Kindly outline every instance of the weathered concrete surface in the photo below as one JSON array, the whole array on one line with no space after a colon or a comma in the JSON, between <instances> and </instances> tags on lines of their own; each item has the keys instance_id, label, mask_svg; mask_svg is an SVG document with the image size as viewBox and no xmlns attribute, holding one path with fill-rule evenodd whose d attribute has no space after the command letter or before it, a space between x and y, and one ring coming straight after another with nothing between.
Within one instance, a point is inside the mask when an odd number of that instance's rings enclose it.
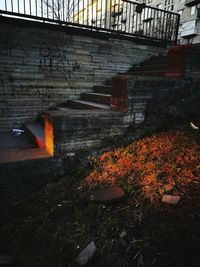
<instances>
[{"instance_id":1,"label":"weathered concrete surface","mask_svg":"<svg viewBox=\"0 0 200 267\"><path fill-rule=\"evenodd\" d=\"M32 149L32 153L29 148L26 152L24 156L22 154L20 159L16 161L16 157L13 153L13 161L0 163L0 216L7 212L11 207L14 207L14 204L22 200L33 192L37 191L43 186L54 179L63 172L62 165L63 163L61 159L57 159L49 157L45 151L37 151L37 149ZM17 152L23 154L23 151L19 151ZM35 158L33 157L35 153Z\"/></svg>"},{"instance_id":2,"label":"weathered concrete surface","mask_svg":"<svg viewBox=\"0 0 200 267\"><path fill-rule=\"evenodd\" d=\"M169 111L171 104L175 110L177 109L176 102L187 96L187 95L192 87L191 81L185 79L179 78L155 77L149 77L131 76L125 75L123 76L117 76L113 78L113 83L111 101L111 108L115 110L123 110L129 113L133 113L135 120L134 119L135 124L144 122L147 114L153 115L156 112L165 112ZM174 116L176 115L174 111Z\"/></svg>"},{"instance_id":3,"label":"weathered concrete surface","mask_svg":"<svg viewBox=\"0 0 200 267\"><path fill-rule=\"evenodd\" d=\"M50 116L53 124L54 134L54 148L55 156L60 157L67 157L73 154L74 155L84 152L91 152L92 149L97 150L104 149L111 143L113 138L124 135L129 127L134 121L134 114L128 114L120 112L115 112L107 110L93 110L92 112L89 110L77 110L67 109L64 111L52 111L48 112L48 116Z\"/></svg>"},{"instance_id":4,"label":"weathered concrete surface","mask_svg":"<svg viewBox=\"0 0 200 267\"><path fill-rule=\"evenodd\" d=\"M78 98L81 92L91 92L94 85L101 85L105 80L110 78L118 73L127 71L130 67L164 51L165 49L135 44L133 41L113 39L103 40L90 37L73 35L58 31L48 29L36 28L27 26L25 27L8 24L0 22L0 123L0 131L10 130L11 128L20 126L22 123L34 120L39 114L47 110L72 98Z\"/></svg>"},{"instance_id":5,"label":"weathered concrete surface","mask_svg":"<svg viewBox=\"0 0 200 267\"><path fill-rule=\"evenodd\" d=\"M200 48L199 44L197 45L181 45L172 47L169 51L167 59L167 69L166 76L170 77L171 76L178 77L183 76L181 77L194 78L199 78L200 68L200 63L199 59L200 55Z\"/></svg>"}]
</instances>

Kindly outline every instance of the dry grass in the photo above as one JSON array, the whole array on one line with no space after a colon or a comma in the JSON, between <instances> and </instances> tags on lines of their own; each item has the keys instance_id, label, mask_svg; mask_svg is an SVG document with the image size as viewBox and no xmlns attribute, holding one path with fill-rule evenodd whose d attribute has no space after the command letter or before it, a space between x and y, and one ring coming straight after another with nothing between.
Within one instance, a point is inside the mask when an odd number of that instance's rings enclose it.
<instances>
[{"instance_id":1,"label":"dry grass","mask_svg":"<svg viewBox=\"0 0 200 267\"><path fill-rule=\"evenodd\" d=\"M94 169L85 179L86 186L101 186L105 184L111 184L118 183L134 191L136 187L140 192L140 197L154 204L159 203L163 195L167 192L169 192L174 195L179 195L187 197L191 192L191 188L196 192L200 187L200 147L188 132L178 130L160 134L158 134L133 143L126 147L118 149L112 152L107 152L100 156L97 160L91 159Z\"/></svg>"},{"instance_id":2,"label":"dry grass","mask_svg":"<svg viewBox=\"0 0 200 267\"><path fill-rule=\"evenodd\" d=\"M13 255L13 267L75 267L77 254L94 239L98 251L88 263L87 267L132 267L136 266L155 267L198 267L200 260L200 223L199 200L200 196L199 175L199 147L193 132L179 130L156 135L139 141L121 149L103 154L98 160L92 161L95 167L85 181L86 186L103 185L107 183L119 183L126 192L126 197L123 202L106 205L89 201L84 198L86 188L82 186L85 174L75 172L59 181L48 185L44 190L35 194L18 207L0 223L0 255L5 254ZM172 185L171 194L181 195L181 202L174 207L161 202L161 198L168 184ZM120 239L120 233L125 230L127 235Z\"/></svg>"}]
</instances>

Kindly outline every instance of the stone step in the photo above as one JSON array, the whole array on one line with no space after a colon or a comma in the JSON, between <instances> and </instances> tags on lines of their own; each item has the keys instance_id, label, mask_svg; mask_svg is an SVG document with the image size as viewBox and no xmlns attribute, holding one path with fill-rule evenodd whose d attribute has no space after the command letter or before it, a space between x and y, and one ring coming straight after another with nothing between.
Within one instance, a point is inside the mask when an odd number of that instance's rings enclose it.
<instances>
[{"instance_id":1,"label":"stone step","mask_svg":"<svg viewBox=\"0 0 200 267\"><path fill-rule=\"evenodd\" d=\"M0 217L2 213L10 209L15 203L20 201L24 199L29 193L39 190L41 187L54 179L56 174L60 172L59 165L55 159L49 156L49 155L44 149L38 148L33 148L29 149L14 149L5 151L0 153Z\"/></svg>"},{"instance_id":2,"label":"stone step","mask_svg":"<svg viewBox=\"0 0 200 267\"><path fill-rule=\"evenodd\" d=\"M164 64L155 64L147 65L137 66L132 70L135 71L140 71L153 70L157 70L155 71L160 70L166 70L167 67L166 64L162 63Z\"/></svg>"},{"instance_id":3,"label":"stone step","mask_svg":"<svg viewBox=\"0 0 200 267\"><path fill-rule=\"evenodd\" d=\"M166 71L164 70L142 70L140 71L135 71L131 73L129 73L129 75L140 76L153 76L164 77L166 75Z\"/></svg>"},{"instance_id":4,"label":"stone step","mask_svg":"<svg viewBox=\"0 0 200 267\"><path fill-rule=\"evenodd\" d=\"M105 82L106 85L111 86L112 86L112 77L111 79L107 79Z\"/></svg>"},{"instance_id":5,"label":"stone step","mask_svg":"<svg viewBox=\"0 0 200 267\"><path fill-rule=\"evenodd\" d=\"M79 109L94 109L94 110L98 109L102 109L109 110L110 108L110 106L109 105L101 104L89 101L79 100L69 100L68 105L70 108Z\"/></svg>"},{"instance_id":6,"label":"stone step","mask_svg":"<svg viewBox=\"0 0 200 267\"><path fill-rule=\"evenodd\" d=\"M137 81L137 86L140 86L140 84L144 84L148 85L154 83L154 86L158 84L158 83L161 84L166 85L171 84L169 85L174 84L172 85L176 84L177 81L179 83L184 80L179 77L166 77L154 75L150 76L146 75L142 75L142 73L141 71L141 75L135 75L136 72L130 72L127 74L121 74L113 77L114 79L116 78L127 79L131 81L132 80L131 84L132 83L134 83L134 86ZM154 73L153 71L152 73Z\"/></svg>"},{"instance_id":7,"label":"stone step","mask_svg":"<svg viewBox=\"0 0 200 267\"><path fill-rule=\"evenodd\" d=\"M173 87L177 84L184 82L179 79L170 78L163 76L165 77L160 76L162 77L156 76L140 75L136 77L133 77L134 81L134 86L137 91L138 88L139 92L141 89L148 90L150 87L155 90L161 87L164 88Z\"/></svg>"},{"instance_id":8,"label":"stone step","mask_svg":"<svg viewBox=\"0 0 200 267\"><path fill-rule=\"evenodd\" d=\"M113 144L113 137L120 136L125 133L129 125L133 122L135 118L134 114L128 114L120 112L116 112L109 110L105 110L101 109L97 110L79 110L74 109L74 110L66 108L66 109L50 111L49 110L48 115L52 118L54 130L55 154L59 153L59 155L66 156L70 153L78 153L82 150L86 152L94 149L98 149L104 147L109 146ZM57 152L57 147L59 149Z\"/></svg>"},{"instance_id":9,"label":"stone step","mask_svg":"<svg viewBox=\"0 0 200 267\"><path fill-rule=\"evenodd\" d=\"M45 146L44 135L44 126L43 128L42 124L34 122L35 123L28 123L24 125L25 130L26 132L32 139L37 146L37 147L42 148L46 147Z\"/></svg>"},{"instance_id":10,"label":"stone step","mask_svg":"<svg viewBox=\"0 0 200 267\"><path fill-rule=\"evenodd\" d=\"M111 95L109 94L93 93L82 93L81 95L81 99L83 100L90 101L102 104L109 105L110 105Z\"/></svg>"},{"instance_id":11,"label":"stone step","mask_svg":"<svg viewBox=\"0 0 200 267\"><path fill-rule=\"evenodd\" d=\"M0 152L4 150L13 149L20 149L31 148L35 147L35 145L32 141L29 136L27 136L24 132L17 134L10 131L6 131L4 132L0 132Z\"/></svg>"},{"instance_id":12,"label":"stone step","mask_svg":"<svg viewBox=\"0 0 200 267\"><path fill-rule=\"evenodd\" d=\"M176 88L181 86L181 87L185 86L186 81L182 80L183 79L177 78L171 77L171 78L159 76L148 76L150 75L143 76L129 75L127 76L122 75L114 77L120 81L120 77L123 81L123 79L127 79L129 89L133 94L134 95L130 98L134 100L142 101L146 99L161 95L171 92L172 95L176 90ZM122 89L120 86L119 88L120 92ZM116 91L115 87L114 89L114 93ZM115 94L112 95L115 97ZM119 84L119 82L116 83Z\"/></svg>"},{"instance_id":13,"label":"stone step","mask_svg":"<svg viewBox=\"0 0 200 267\"><path fill-rule=\"evenodd\" d=\"M167 56L162 56L158 57L154 57L144 62L142 65L146 65L148 64L151 65L149 64L161 63L165 63L167 60Z\"/></svg>"},{"instance_id":14,"label":"stone step","mask_svg":"<svg viewBox=\"0 0 200 267\"><path fill-rule=\"evenodd\" d=\"M81 113L83 112L73 114L68 111L62 111L60 112L60 116L58 116L59 112L54 111L50 113L54 115L53 119L57 117L57 123L54 128L55 133L56 137L57 135L62 132L61 136L65 136L72 135L74 139L76 135L79 136L83 139L88 138L88 139L92 137L92 135L99 136L99 135L103 136L109 132L112 127L121 129L123 126L127 126L126 120L129 120L129 116L124 115L119 112L111 113L108 111L104 113L94 113L94 111L88 110L91 113ZM87 135L90 134L90 136Z\"/></svg>"},{"instance_id":15,"label":"stone step","mask_svg":"<svg viewBox=\"0 0 200 267\"><path fill-rule=\"evenodd\" d=\"M167 62L167 57L154 57L156 58L152 58L146 61L141 64L134 66L128 70L130 71L128 72L132 72L138 69L159 69L159 65L162 68L166 66Z\"/></svg>"},{"instance_id":16,"label":"stone step","mask_svg":"<svg viewBox=\"0 0 200 267\"><path fill-rule=\"evenodd\" d=\"M17 163L23 161L27 161L31 160L49 158L50 156L44 149L40 148L27 148L25 149L9 149L1 151L0 152L0 166L2 166L2 164L9 163Z\"/></svg>"},{"instance_id":17,"label":"stone step","mask_svg":"<svg viewBox=\"0 0 200 267\"><path fill-rule=\"evenodd\" d=\"M93 91L96 93L107 94L111 94L111 92L112 86L110 85L100 85L98 86L94 86Z\"/></svg>"}]
</instances>

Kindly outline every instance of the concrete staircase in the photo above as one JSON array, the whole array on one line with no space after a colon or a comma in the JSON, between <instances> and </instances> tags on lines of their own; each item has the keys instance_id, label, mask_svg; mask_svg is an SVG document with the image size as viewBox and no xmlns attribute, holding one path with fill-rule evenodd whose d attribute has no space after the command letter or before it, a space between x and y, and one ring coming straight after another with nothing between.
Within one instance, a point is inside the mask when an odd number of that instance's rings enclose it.
<instances>
[{"instance_id":1,"label":"concrete staircase","mask_svg":"<svg viewBox=\"0 0 200 267\"><path fill-rule=\"evenodd\" d=\"M41 148L45 148L45 144L44 129L43 124L40 124L35 122L33 123L28 123L24 125L25 132L26 132L29 137L30 135L30 137L34 143L35 143L37 147Z\"/></svg>"},{"instance_id":2,"label":"concrete staircase","mask_svg":"<svg viewBox=\"0 0 200 267\"><path fill-rule=\"evenodd\" d=\"M96 86L94 87L94 91L89 93L82 93L79 100L69 100L67 104L69 108L78 109L91 109L108 110L110 109L111 97L111 92L112 86L108 85L104 85L100 86Z\"/></svg>"},{"instance_id":3,"label":"concrete staircase","mask_svg":"<svg viewBox=\"0 0 200 267\"><path fill-rule=\"evenodd\" d=\"M82 93L79 99L71 99L62 105L46 113L52 122L54 133L54 151L56 156L64 158L72 155L76 156L77 153L86 153L92 150L101 150L112 145L113 139L127 134L127 130L134 125L144 122L146 117L149 112L155 113L152 107L158 107L161 102L163 108L174 101L174 97L178 95L185 85L185 81L180 78L174 77L166 77L167 69L167 56L155 57L145 62L139 66L135 66L126 73L113 77L113 79L105 81L105 85L95 86L92 92Z\"/></svg>"},{"instance_id":4,"label":"concrete staircase","mask_svg":"<svg viewBox=\"0 0 200 267\"><path fill-rule=\"evenodd\" d=\"M152 58L137 66L133 66L127 73L120 74L112 79L105 81L105 85L95 85L92 92L82 93L79 99L70 99L62 105L55 108L42 115L38 122L30 123L24 125L24 129L26 133L32 140L39 149L45 149L44 130L44 116L50 117L53 124L54 134L55 156L64 157L69 154L82 150L97 149L105 147L105 140L125 134L129 126L145 121L146 109L149 104L150 100L155 99L168 98L168 103L171 96L177 91L176 88L182 87L180 79L176 79L165 77L167 72L167 56L161 56ZM112 104L117 99L123 100L126 105L122 108ZM0 163L7 160L2 157L0 159ZM125 88L122 82L123 81L125 82Z\"/></svg>"},{"instance_id":5,"label":"concrete staircase","mask_svg":"<svg viewBox=\"0 0 200 267\"><path fill-rule=\"evenodd\" d=\"M137 129L137 125L151 119L150 127L156 128L157 118L171 112L177 99L181 98L187 89L186 81L180 77L169 77L168 73L166 57L157 57L149 60L138 66L135 66L126 73L117 75L111 80L107 80L104 85L95 85L92 92L82 93L78 99L70 99L62 104L47 112L39 118L38 122L31 123L24 125L25 132L32 140L35 144L34 148L18 153L13 150L5 155L5 151L0 151L0 171L1 175L0 184L2 199L2 206L6 203L7 196L11 194L13 197L11 203L19 196L23 196L37 187L51 180L57 175L63 171L62 167L65 160L82 154L86 155L92 151L101 151L104 149L112 147L114 142L120 137L126 136L127 132L130 127ZM53 129L53 157L49 155L46 149L44 129L46 120L50 123ZM137 130L133 130L131 134L132 141L139 137ZM152 119L153 115L156 118L154 123Z\"/></svg>"},{"instance_id":6,"label":"concrete staircase","mask_svg":"<svg viewBox=\"0 0 200 267\"><path fill-rule=\"evenodd\" d=\"M161 56L159 57L155 57L146 61L141 64L130 69L126 74L130 75L147 76L152 76L163 77L166 75L167 67L167 56Z\"/></svg>"},{"instance_id":7,"label":"concrete staircase","mask_svg":"<svg viewBox=\"0 0 200 267\"><path fill-rule=\"evenodd\" d=\"M110 146L113 138L125 134L127 129L133 121L133 114L130 114L111 110L111 93L112 87L109 80L105 85L95 86L93 92L87 93L83 93L80 95L80 99L70 100L62 106L48 112L46 116L50 117L53 124L54 132L54 139L55 155L63 157L76 156L77 153L87 153L92 150L100 150Z\"/></svg>"}]
</instances>

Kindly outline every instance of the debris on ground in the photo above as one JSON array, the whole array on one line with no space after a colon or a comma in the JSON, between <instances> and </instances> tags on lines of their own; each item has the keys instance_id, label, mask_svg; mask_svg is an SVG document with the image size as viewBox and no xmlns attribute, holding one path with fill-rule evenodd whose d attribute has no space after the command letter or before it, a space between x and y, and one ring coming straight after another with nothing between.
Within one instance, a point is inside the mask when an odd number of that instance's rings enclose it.
<instances>
[{"instance_id":1,"label":"debris on ground","mask_svg":"<svg viewBox=\"0 0 200 267\"><path fill-rule=\"evenodd\" d=\"M23 132L24 134L24 130L20 129L13 129L13 134L17 136L22 134Z\"/></svg>"},{"instance_id":2,"label":"debris on ground","mask_svg":"<svg viewBox=\"0 0 200 267\"><path fill-rule=\"evenodd\" d=\"M77 170L50 184L40 191L34 194L16 206L9 215L0 220L0 255L13 255L11 266L20 267L75 267L79 266L96 267L130 267L137 266L168 267L199 266L200 258L200 202L200 135L189 126L189 130L179 129L154 135L132 143L126 147L106 152L93 162L93 169L88 169L83 171ZM90 195L94 192L110 186L119 186L124 194L123 200L100 203L103 201L90 201ZM164 196L177 201L179 197L178 205L167 205L161 201Z\"/></svg>"},{"instance_id":3,"label":"debris on ground","mask_svg":"<svg viewBox=\"0 0 200 267\"><path fill-rule=\"evenodd\" d=\"M164 195L162 199L162 202L169 204L175 205L180 201L181 197L179 196L168 195Z\"/></svg>"},{"instance_id":4,"label":"debris on ground","mask_svg":"<svg viewBox=\"0 0 200 267\"><path fill-rule=\"evenodd\" d=\"M199 129L194 123L190 122L191 127L195 130L198 130Z\"/></svg>"},{"instance_id":5,"label":"debris on ground","mask_svg":"<svg viewBox=\"0 0 200 267\"><path fill-rule=\"evenodd\" d=\"M126 230L124 230L120 232L119 236L121 239L125 237L127 233L126 234Z\"/></svg>"},{"instance_id":6,"label":"debris on ground","mask_svg":"<svg viewBox=\"0 0 200 267\"><path fill-rule=\"evenodd\" d=\"M111 185L113 186L108 186L101 188L99 188L93 191L91 195L91 200L101 202L107 203L105 202L111 202L119 200L123 198L124 197L124 193L120 186L115 185Z\"/></svg>"},{"instance_id":7,"label":"debris on ground","mask_svg":"<svg viewBox=\"0 0 200 267\"><path fill-rule=\"evenodd\" d=\"M168 184L164 186L165 191L167 192L172 190L173 189L173 185L169 184Z\"/></svg>"},{"instance_id":8,"label":"debris on ground","mask_svg":"<svg viewBox=\"0 0 200 267\"><path fill-rule=\"evenodd\" d=\"M87 264L90 258L92 258L92 257L96 251L97 249L93 240L78 256L76 262L77 260L77 263L81 266L83 266Z\"/></svg>"}]
</instances>

